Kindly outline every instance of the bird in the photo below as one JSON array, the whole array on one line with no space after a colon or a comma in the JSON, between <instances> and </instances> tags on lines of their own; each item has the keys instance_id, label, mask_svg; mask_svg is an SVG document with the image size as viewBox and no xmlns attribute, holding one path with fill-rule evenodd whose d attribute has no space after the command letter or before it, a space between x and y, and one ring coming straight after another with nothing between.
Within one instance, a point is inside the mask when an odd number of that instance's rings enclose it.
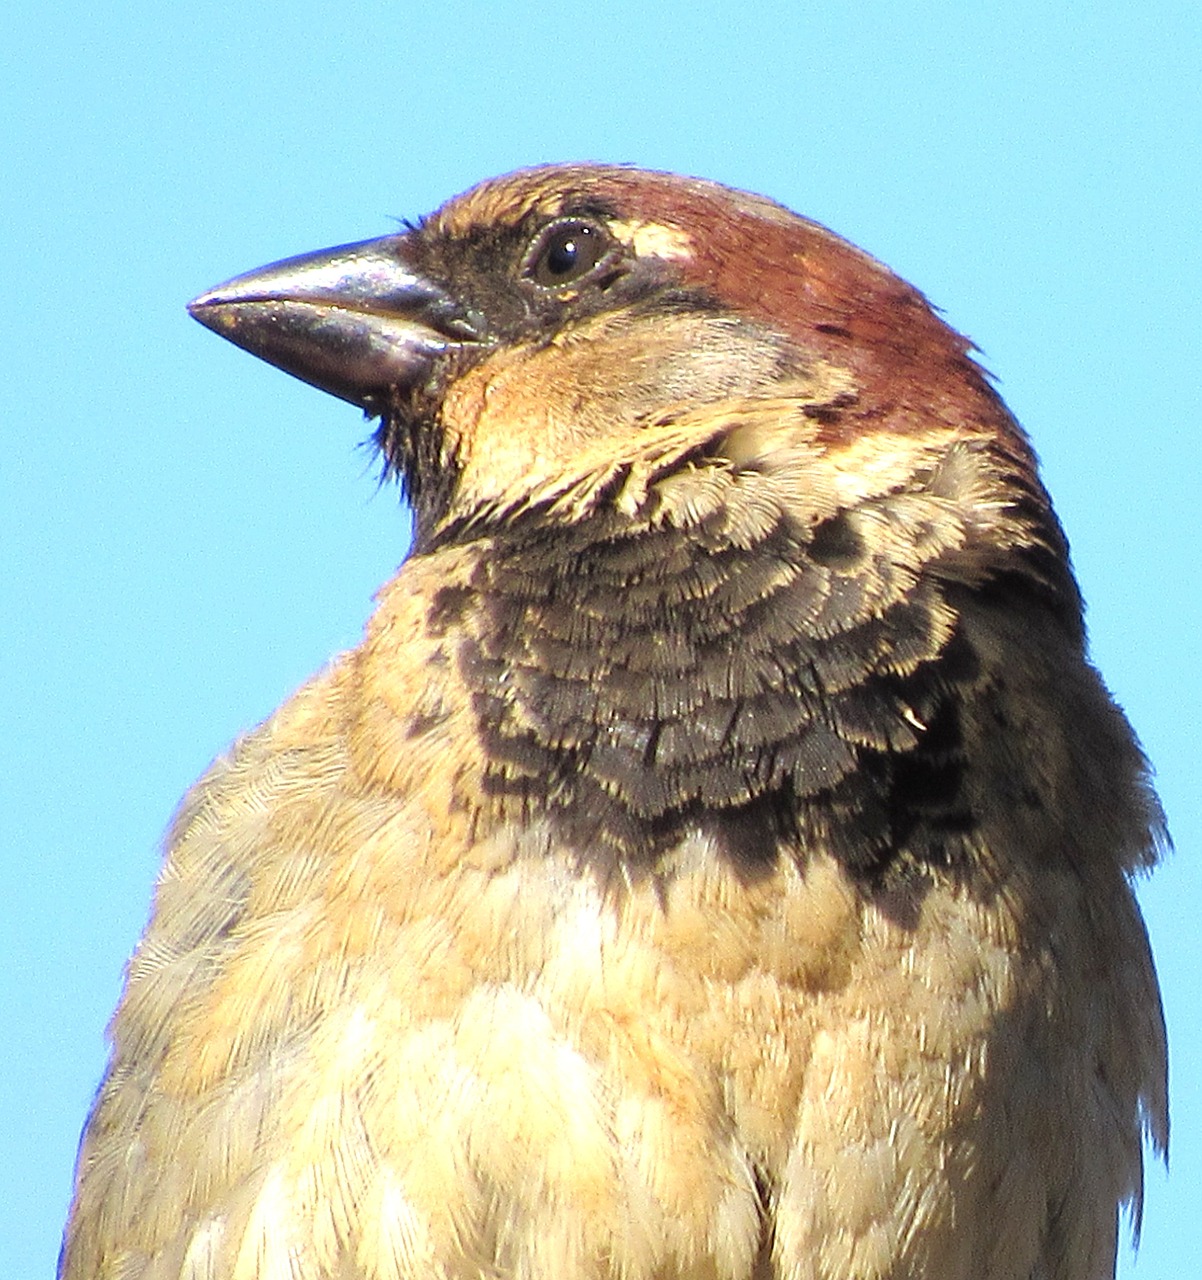
<instances>
[{"instance_id":1,"label":"bird","mask_svg":"<svg viewBox=\"0 0 1202 1280\"><path fill-rule=\"evenodd\" d=\"M111 1056L83 1134L58 1273L63 1280L1092 1280L1113 1276L1124 1216L1138 1233L1145 1149L1167 1149L1166 1038L1154 962L1132 885L1168 845L1143 749L1088 657L1080 590L1030 443L965 338L913 287L844 239L768 199L704 180L616 165L553 163L488 180L393 234L285 260L217 286L189 307L216 334L367 413L384 475L398 479L414 516L412 547L354 646L212 763L172 819L151 913L109 1030Z\"/></svg>"}]
</instances>

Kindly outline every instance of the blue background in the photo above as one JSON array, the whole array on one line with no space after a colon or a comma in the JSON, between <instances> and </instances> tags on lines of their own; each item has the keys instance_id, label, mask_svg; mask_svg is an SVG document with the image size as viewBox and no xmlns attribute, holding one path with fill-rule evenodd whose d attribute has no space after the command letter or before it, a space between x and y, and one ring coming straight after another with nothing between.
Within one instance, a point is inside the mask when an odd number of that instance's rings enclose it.
<instances>
[{"instance_id":1,"label":"blue background","mask_svg":"<svg viewBox=\"0 0 1202 1280\"><path fill-rule=\"evenodd\" d=\"M1093 652L1155 760L1178 851L1141 891L1163 979L1173 1050L1173 1173L1150 1169L1142 1252L1125 1277L1192 1275L1202 1251L1199 995L1200 807L1195 783L1202 693L1196 532L1202 297L1202 11L1197 4L745 4L324 3L9 3L0 22L0 397L0 717L1 921L0 1275L50 1275L69 1194L76 1138L104 1062L103 1028L146 913L162 829L183 790L235 733L255 723L335 650L356 643L372 595L405 555L409 526L394 489L377 490L357 413L236 351L186 318L185 300L229 275L296 252L386 232L485 176L546 159L605 159L696 173L769 194L854 239L918 285L979 343L1011 406L1035 437L1089 603Z\"/></svg>"}]
</instances>

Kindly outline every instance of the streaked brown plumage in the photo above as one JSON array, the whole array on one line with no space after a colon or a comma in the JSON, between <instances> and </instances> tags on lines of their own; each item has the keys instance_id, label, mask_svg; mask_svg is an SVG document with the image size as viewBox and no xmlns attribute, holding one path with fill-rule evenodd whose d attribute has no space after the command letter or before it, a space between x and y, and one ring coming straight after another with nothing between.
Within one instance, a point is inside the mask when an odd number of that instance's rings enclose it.
<instances>
[{"instance_id":1,"label":"streaked brown plumage","mask_svg":"<svg viewBox=\"0 0 1202 1280\"><path fill-rule=\"evenodd\" d=\"M913 289L834 235L761 198L671 175L587 166L538 168L484 184L399 236L279 264L198 298L196 317L265 358L377 414L385 464L402 475L417 514L414 551L382 595L365 637L212 766L176 815L153 913L112 1026L113 1058L84 1136L60 1274L70 1280L197 1278L763 1280L1096 1280L1113 1275L1119 1205L1140 1211L1142 1138L1167 1142L1164 1033L1154 969L1128 878L1154 861L1161 820L1133 734L1085 658L1080 596L1027 440L956 336Z\"/></svg>"}]
</instances>

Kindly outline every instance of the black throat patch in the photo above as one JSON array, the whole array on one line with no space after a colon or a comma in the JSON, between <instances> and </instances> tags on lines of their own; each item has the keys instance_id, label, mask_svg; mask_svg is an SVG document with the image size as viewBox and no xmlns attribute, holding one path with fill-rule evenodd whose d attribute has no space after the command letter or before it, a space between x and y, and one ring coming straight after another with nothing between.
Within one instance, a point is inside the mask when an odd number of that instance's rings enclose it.
<instances>
[{"instance_id":1,"label":"black throat patch","mask_svg":"<svg viewBox=\"0 0 1202 1280\"><path fill-rule=\"evenodd\" d=\"M588 863L647 870L689 831L703 831L748 872L771 863L782 849L821 840L857 877L877 878L900 860L942 863L950 859L949 841L972 823L960 788L963 763L953 686L974 678L976 664L967 645L934 623L945 602L933 586L921 582L875 609L864 608L872 559L839 517L819 526L803 542L784 520L751 547L706 541L705 528L635 527L612 511L599 511L577 525L555 526L531 517L486 542L470 588L450 586L435 599L430 625L457 634L457 663L470 691L486 759L485 790L508 818L548 818L558 838Z\"/></svg>"}]
</instances>

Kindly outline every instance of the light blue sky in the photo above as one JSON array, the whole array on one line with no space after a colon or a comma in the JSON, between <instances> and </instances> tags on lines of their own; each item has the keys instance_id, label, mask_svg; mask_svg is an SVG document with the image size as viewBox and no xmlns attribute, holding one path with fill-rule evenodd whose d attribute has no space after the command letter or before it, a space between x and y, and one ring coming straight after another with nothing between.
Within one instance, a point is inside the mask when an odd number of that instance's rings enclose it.
<instances>
[{"instance_id":1,"label":"light blue sky","mask_svg":"<svg viewBox=\"0 0 1202 1280\"><path fill-rule=\"evenodd\" d=\"M252 360L187 319L185 300L229 275L296 252L382 233L485 176L538 160L598 158L691 172L767 193L848 235L916 283L980 344L1010 404L1034 436L1087 593L1094 654L1154 759L1179 852L1141 891L1164 984L1173 1050L1173 1175L1150 1172L1142 1254L1121 1273L1142 1280L1192 1275L1202 1254L1202 1040L1199 989L1202 817L1195 780L1202 713L1197 524L1202 383L1202 11L1197 4L729 3L336 3L8 3L0 39L0 245L3 249L0 660L0 849L7 892L0 917L0 998L9 1030L0 1049L0 1275L49 1276L69 1193L75 1141L104 1061L103 1029L147 908L160 835L179 796L212 757L338 649L355 643L375 589L404 557L408 524L394 490L377 491L356 411Z\"/></svg>"}]
</instances>

